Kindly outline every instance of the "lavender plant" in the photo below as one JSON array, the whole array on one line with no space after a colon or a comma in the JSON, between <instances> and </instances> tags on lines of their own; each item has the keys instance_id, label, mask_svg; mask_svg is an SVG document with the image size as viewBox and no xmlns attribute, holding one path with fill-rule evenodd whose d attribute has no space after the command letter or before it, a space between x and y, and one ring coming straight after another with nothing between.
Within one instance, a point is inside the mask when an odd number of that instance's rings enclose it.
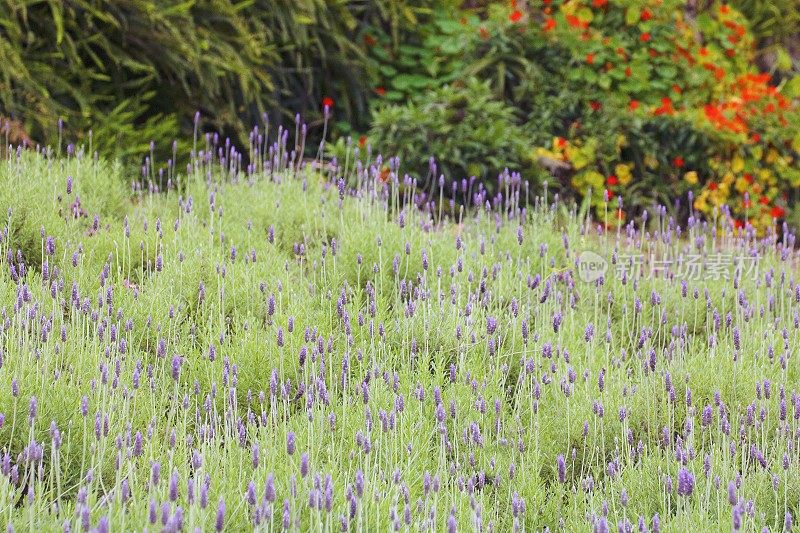
<instances>
[{"instance_id":1,"label":"lavender plant","mask_svg":"<svg viewBox=\"0 0 800 533\"><path fill-rule=\"evenodd\" d=\"M0 245L0 520L9 530L86 531L609 531L792 530L800 504L798 354L800 343L800 281L794 237L787 228L759 240L751 229L738 230L725 208L711 221L693 216L682 229L660 207L623 227L599 226L544 191L530 191L518 175L503 173L491 195L474 181L450 182L469 203L465 210L442 201L444 180L432 191L420 192L396 159L354 157L325 166L307 163L292 147L305 144L280 128L276 138L256 127L245 159L231 143L211 134L197 139L187 169L148 158L137 177L72 145L63 159L46 150L12 152L0 165L0 205L5 206Z\"/></svg>"}]
</instances>

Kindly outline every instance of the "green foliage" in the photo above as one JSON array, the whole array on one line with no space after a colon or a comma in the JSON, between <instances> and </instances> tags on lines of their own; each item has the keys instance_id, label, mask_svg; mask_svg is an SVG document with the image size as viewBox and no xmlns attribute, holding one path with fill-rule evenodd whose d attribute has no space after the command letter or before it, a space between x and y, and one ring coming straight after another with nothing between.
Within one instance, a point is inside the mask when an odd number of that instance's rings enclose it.
<instances>
[{"instance_id":1,"label":"green foliage","mask_svg":"<svg viewBox=\"0 0 800 533\"><path fill-rule=\"evenodd\" d=\"M4 65L0 94L3 112L23 120L33 139L52 144L56 138L56 121L64 119L68 129L80 138L93 128L103 153L140 154L151 138L163 141L178 136L179 120L189 120L197 109L208 111L213 126L233 128L244 105L260 110L267 104L266 94L274 87L266 66L277 60L276 46L254 37L262 27L242 13L242 6L228 0L193 2L138 0L105 1L89 0L60 1L6 0L0 3L0 59Z\"/></svg>"},{"instance_id":2,"label":"green foliage","mask_svg":"<svg viewBox=\"0 0 800 533\"><path fill-rule=\"evenodd\" d=\"M246 146L248 127L261 121L263 112L268 112L273 121L293 121L295 113L301 113L313 125L321 122L321 100L326 96L334 99L336 119L362 127L368 123L368 101L373 79L365 65L363 48L353 38L361 24L385 28L399 40L400 31L430 9L431 1L386 0L381 2L305 0L248 1L228 0L0 0L0 61L5 66L0 74L0 115L20 119L35 142L55 145L59 138L56 122L64 119L70 138L85 139L92 128L96 147L102 154L126 157L146 153L150 139L165 147L174 138L192 131L194 111L201 110L205 128L221 131Z\"/></svg>"},{"instance_id":3,"label":"green foliage","mask_svg":"<svg viewBox=\"0 0 800 533\"><path fill-rule=\"evenodd\" d=\"M371 139L384 153L399 156L405 170L427 183L426 177L436 179L442 174L451 181L474 176L485 179L507 168L518 172L525 164L524 158L525 144L522 131L516 123L513 108L494 98L488 83L474 80L457 81L450 85L420 94L404 105L388 106L377 110L373 116ZM430 177L428 160L435 157L438 174Z\"/></svg>"}]
</instances>

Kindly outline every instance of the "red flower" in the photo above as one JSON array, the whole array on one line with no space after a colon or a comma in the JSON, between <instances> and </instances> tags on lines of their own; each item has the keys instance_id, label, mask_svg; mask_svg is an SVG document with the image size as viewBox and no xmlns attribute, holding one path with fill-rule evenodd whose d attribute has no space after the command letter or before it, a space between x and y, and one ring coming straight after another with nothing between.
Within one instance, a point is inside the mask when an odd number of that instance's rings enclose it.
<instances>
[{"instance_id":1,"label":"red flower","mask_svg":"<svg viewBox=\"0 0 800 533\"><path fill-rule=\"evenodd\" d=\"M516 9L510 14L509 19L512 23L517 23L521 20L523 16L521 11L517 9Z\"/></svg>"},{"instance_id":2,"label":"red flower","mask_svg":"<svg viewBox=\"0 0 800 533\"><path fill-rule=\"evenodd\" d=\"M764 205L764 206L769 205L770 201L768 197L765 196L761 196L759 200L759 204Z\"/></svg>"},{"instance_id":3,"label":"red flower","mask_svg":"<svg viewBox=\"0 0 800 533\"><path fill-rule=\"evenodd\" d=\"M728 14L730 10L730 7L726 4L724 4L720 6L719 10L721 14Z\"/></svg>"},{"instance_id":4,"label":"red flower","mask_svg":"<svg viewBox=\"0 0 800 533\"><path fill-rule=\"evenodd\" d=\"M628 106L631 111L632 111L636 110L639 106L639 101L634 99L632 99L629 104Z\"/></svg>"},{"instance_id":5,"label":"red flower","mask_svg":"<svg viewBox=\"0 0 800 533\"><path fill-rule=\"evenodd\" d=\"M777 219L782 218L785 216L785 211L782 207L776 206L775 206L771 209L770 214L772 217Z\"/></svg>"},{"instance_id":6,"label":"red flower","mask_svg":"<svg viewBox=\"0 0 800 533\"><path fill-rule=\"evenodd\" d=\"M366 144L367 142L367 138L365 135L361 135L359 138L358 142L359 146L363 148Z\"/></svg>"},{"instance_id":7,"label":"red flower","mask_svg":"<svg viewBox=\"0 0 800 533\"><path fill-rule=\"evenodd\" d=\"M328 96L324 96L322 100L322 104L323 108L327 107L328 108L332 108L334 104L334 100Z\"/></svg>"},{"instance_id":8,"label":"red flower","mask_svg":"<svg viewBox=\"0 0 800 533\"><path fill-rule=\"evenodd\" d=\"M714 191L718 189L718 187L717 183L712 181L713 182L710 182L708 186L709 190Z\"/></svg>"},{"instance_id":9,"label":"red flower","mask_svg":"<svg viewBox=\"0 0 800 533\"><path fill-rule=\"evenodd\" d=\"M662 104L660 107L655 109L654 112L655 115L672 115L675 111L672 105L672 100L668 97L663 97L661 100Z\"/></svg>"},{"instance_id":10,"label":"red flower","mask_svg":"<svg viewBox=\"0 0 800 533\"><path fill-rule=\"evenodd\" d=\"M680 156L676 156L673 160L673 165L677 168L681 168L683 167L685 163L684 159Z\"/></svg>"},{"instance_id":11,"label":"red flower","mask_svg":"<svg viewBox=\"0 0 800 533\"><path fill-rule=\"evenodd\" d=\"M742 229L746 226L745 225L744 222L738 219L736 219L735 218L734 223L735 228Z\"/></svg>"},{"instance_id":12,"label":"red flower","mask_svg":"<svg viewBox=\"0 0 800 533\"><path fill-rule=\"evenodd\" d=\"M364 40L364 44L369 47L373 46L376 44L376 40L373 36L369 34L365 34L363 40Z\"/></svg>"},{"instance_id":13,"label":"red flower","mask_svg":"<svg viewBox=\"0 0 800 533\"><path fill-rule=\"evenodd\" d=\"M606 6L608 2L608 0L593 0L592 5L596 8L600 8Z\"/></svg>"},{"instance_id":14,"label":"red flower","mask_svg":"<svg viewBox=\"0 0 800 533\"><path fill-rule=\"evenodd\" d=\"M743 178L748 184L752 184L754 181L753 175L749 173L745 173L743 176Z\"/></svg>"},{"instance_id":15,"label":"red flower","mask_svg":"<svg viewBox=\"0 0 800 533\"><path fill-rule=\"evenodd\" d=\"M643 21L647 21L651 19L652 18L652 14L650 10L646 8L642 11L641 16L641 20Z\"/></svg>"},{"instance_id":16,"label":"red flower","mask_svg":"<svg viewBox=\"0 0 800 533\"><path fill-rule=\"evenodd\" d=\"M651 39L651 34L648 32L642 32L640 36L640 41L645 42L649 42Z\"/></svg>"},{"instance_id":17,"label":"red flower","mask_svg":"<svg viewBox=\"0 0 800 533\"><path fill-rule=\"evenodd\" d=\"M614 175L610 175L607 179L607 182L609 186L614 186L618 184L619 182L618 178Z\"/></svg>"},{"instance_id":18,"label":"red flower","mask_svg":"<svg viewBox=\"0 0 800 533\"><path fill-rule=\"evenodd\" d=\"M751 139L753 143L756 143L760 142L761 138L760 134L756 133L753 133L751 137Z\"/></svg>"},{"instance_id":19,"label":"red flower","mask_svg":"<svg viewBox=\"0 0 800 533\"><path fill-rule=\"evenodd\" d=\"M601 109L602 108L602 104L600 102L596 101L591 101L590 104L590 106L593 111L597 111Z\"/></svg>"},{"instance_id":20,"label":"red flower","mask_svg":"<svg viewBox=\"0 0 800 533\"><path fill-rule=\"evenodd\" d=\"M380 86L375 89L375 91L379 96L383 96L386 94L386 90L384 87Z\"/></svg>"},{"instance_id":21,"label":"red flower","mask_svg":"<svg viewBox=\"0 0 800 533\"><path fill-rule=\"evenodd\" d=\"M592 53L590 53L586 55L586 62L589 64L593 64L594 62L594 54Z\"/></svg>"},{"instance_id":22,"label":"red flower","mask_svg":"<svg viewBox=\"0 0 800 533\"><path fill-rule=\"evenodd\" d=\"M624 73L626 77L631 77L632 75L632 70L630 66L629 66L625 69Z\"/></svg>"},{"instance_id":23,"label":"red flower","mask_svg":"<svg viewBox=\"0 0 800 533\"><path fill-rule=\"evenodd\" d=\"M489 38L489 34L488 30L484 27L480 27L479 30L479 34L482 39L485 40Z\"/></svg>"},{"instance_id":24,"label":"red flower","mask_svg":"<svg viewBox=\"0 0 800 533\"><path fill-rule=\"evenodd\" d=\"M552 17L548 17L550 18L547 18L543 26L544 31L550 31L556 28L556 21Z\"/></svg>"},{"instance_id":25,"label":"red flower","mask_svg":"<svg viewBox=\"0 0 800 533\"><path fill-rule=\"evenodd\" d=\"M560 137L557 138L557 143L558 147L562 147L566 146L567 142L564 138Z\"/></svg>"}]
</instances>

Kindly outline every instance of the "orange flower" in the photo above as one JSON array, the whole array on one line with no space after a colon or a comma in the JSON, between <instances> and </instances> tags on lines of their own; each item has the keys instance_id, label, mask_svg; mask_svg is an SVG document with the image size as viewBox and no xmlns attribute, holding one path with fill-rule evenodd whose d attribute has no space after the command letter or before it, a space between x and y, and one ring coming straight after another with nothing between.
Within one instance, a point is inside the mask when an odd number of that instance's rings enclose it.
<instances>
[{"instance_id":1,"label":"orange flower","mask_svg":"<svg viewBox=\"0 0 800 533\"><path fill-rule=\"evenodd\" d=\"M636 110L639 106L639 102L637 100L633 99L632 99L629 104L628 106L631 111L632 111Z\"/></svg>"},{"instance_id":2,"label":"orange flower","mask_svg":"<svg viewBox=\"0 0 800 533\"><path fill-rule=\"evenodd\" d=\"M722 4L719 9L719 12L722 14L728 14L730 11L730 7L726 4Z\"/></svg>"},{"instance_id":3,"label":"orange flower","mask_svg":"<svg viewBox=\"0 0 800 533\"><path fill-rule=\"evenodd\" d=\"M363 148L366 144L367 142L367 138L365 135L361 135L359 138L358 142L359 146Z\"/></svg>"},{"instance_id":4,"label":"orange flower","mask_svg":"<svg viewBox=\"0 0 800 533\"><path fill-rule=\"evenodd\" d=\"M586 62L589 64L593 64L594 62L594 54L592 53L590 53L586 55Z\"/></svg>"},{"instance_id":5,"label":"orange flower","mask_svg":"<svg viewBox=\"0 0 800 533\"><path fill-rule=\"evenodd\" d=\"M480 27L479 30L479 34L482 39L485 40L489 38L489 34L488 30L484 27Z\"/></svg>"},{"instance_id":6,"label":"orange flower","mask_svg":"<svg viewBox=\"0 0 800 533\"><path fill-rule=\"evenodd\" d=\"M701 47L699 51L699 54L704 57L708 55L708 49L705 47Z\"/></svg>"},{"instance_id":7,"label":"orange flower","mask_svg":"<svg viewBox=\"0 0 800 533\"><path fill-rule=\"evenodd\" d=\"M608 1L609 0L593 0L592 5L596 8L601 8L607 5Z\"/></svg>"},{"instance_id":8,"label":"orange flower","mask_svg":"<svg viewBox=\"0 0 800 533\"><path fill-rule=\"evenodd\" d=\"M516 9L510 14L509 19L512 23L517 23L521 20L523 16L521 11L517 9Z\"/></svg>"},{"instance_id":9,"label":"orange flower","mask_svg":"<svg viewBox=\"0 0 800 533\"><path fill-rule=\"evenodd\" d=\"M567 142L565 139L561 137L557 137L557 143L558 147L562 147L566 146Z\"/></svg>"},{"instance_id":10,"label":"orange flower","mask_svg":"<svg viewBox=\"0 0 800 533\"><path fill-rule=\"evenodd\" d=\"M632 75L632 70L630 66L627 66L624 72L626 77L631 77Z\"/></svg>"},{"instance_id":11,"label":"orange flower","mask_svg":"<svg viewBox=\"0 0 800 533\"><path fill-rule=\"evenodd\" d=\"M782 207L776 206L775 206L771 209L770 214L772 217L777 219L782 218L785 216L785 211Z\"/></svg>"},{"instance_id":12,"label":"orange flower","mask_svg":"<svg viewBox=\"0 0 800 533\"><path fill-rule=\"evenodd\" d=\"M556 27L556 21L552 17L548 17L545 21L543 27L544 31L548 32L554 30Z\"/></svg>"},{"instance_id":13,"label":"orange flower","mask_svg":"<svg viewBox=\"0 0 800 533\"><path fill-rule=\"evenodd\" d=\"M745 173L743 176L743 178L748 184L752 184L754 181L753 175L749 173Z\"/></svg>"},{"instance_id":14,"label":"orange flower","mask_svg":"<svg viewBox=\"0 0 800 533\"><path fill-rule=\"evenodd\" d=\"M640 36L640 41L645 42L649 42L651 39L652 38L650 33L648 32L642 32Z\"/></svg>"},{"instance_id":15,"label":"orange flower","mask_svg":"<svg viewBox=\"0 0 800 533\"><path fill-rule=\"evenodd\" d=\"M580 19L576 16L574 15L568 15L567 14L566 19L569 25L574 28L580 28L582 27L582 23Z\"/></svg>"},{"instance_id":16,"label":"orange flower","mask_svg":"<svg viewBox=\"0 0 800 533\"><path fill-rule=\"evenodd\" d=\"M764 206L769 205L770 201L768 197L765 196L761 196L759 200L759 204L764 205Z\"/></svg>"},{"instance_id":17,"label":"orange flower","mask_svg":"<svg viewBox=\"0 0 800 533\"><path fill-rule=\"evenodd\" d=\"M375 91L379 96L383 96L386 94L386 90L384 87L380 86L376 88Z\"/></svg>"}]
</instances>

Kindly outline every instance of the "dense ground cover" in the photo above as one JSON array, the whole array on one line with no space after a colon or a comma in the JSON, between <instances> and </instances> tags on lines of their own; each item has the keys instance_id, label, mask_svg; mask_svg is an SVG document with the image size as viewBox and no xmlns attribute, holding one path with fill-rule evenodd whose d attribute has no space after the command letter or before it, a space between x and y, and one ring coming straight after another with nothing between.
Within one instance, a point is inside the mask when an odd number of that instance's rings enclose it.
<instances>
[{"instance_id":1,"label":"dense ground cover","mask_svg":"<svg viewBox=\"0 0 800 533\"><path fill-rule=\"evenodd\" d=\"M13 151L0 165L0 206L7 207L0 248L0 521L20 530L301 530L537 530L654 531L791 529L800 502L800 403L797 362L800 331L800 273L792 234L739 229L726 209L708 223L693 216L688 227L678 228L661 207L608 233L588 220L593 206L576 213L544 190L531 191L518 175L503 174L491 196L475 181L456 182L470 208L429 201L443 194L441 183L425 196L397 173L396 161L357 163L350 156L322 174L298 163L286 132L269 142L255 132L246 169L234 149L214 136L202 138L188 168L163 170L149 159L139 178L121 175L122 168L71 148L66 156ZM600 213L613 219L618 203L602 203Z\"/></svg>"}]
</instances>

